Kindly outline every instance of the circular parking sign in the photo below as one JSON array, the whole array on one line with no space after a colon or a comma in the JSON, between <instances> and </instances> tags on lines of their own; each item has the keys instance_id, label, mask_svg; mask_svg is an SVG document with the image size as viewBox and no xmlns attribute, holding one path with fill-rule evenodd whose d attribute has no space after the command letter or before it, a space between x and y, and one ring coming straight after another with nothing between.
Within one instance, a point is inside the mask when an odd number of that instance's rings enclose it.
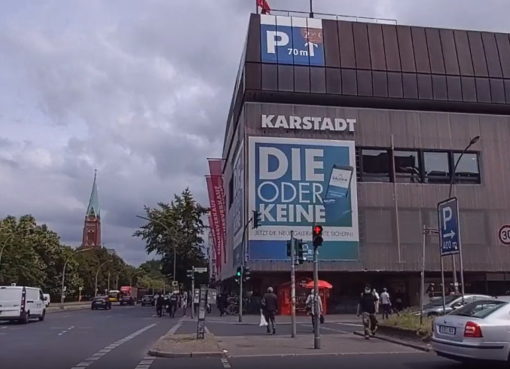
<instances>
[{"instance_id":1,"label":"circular parking sign","mask_svg":"<svg viewBox=\"0 0 510 369\"><path fill-rule=\"evenodd\" d=\"M501 227L499 231L499 238L502 243L506 245L510 245L510 225L505 225Z\"/></svg>"}]
</instances>

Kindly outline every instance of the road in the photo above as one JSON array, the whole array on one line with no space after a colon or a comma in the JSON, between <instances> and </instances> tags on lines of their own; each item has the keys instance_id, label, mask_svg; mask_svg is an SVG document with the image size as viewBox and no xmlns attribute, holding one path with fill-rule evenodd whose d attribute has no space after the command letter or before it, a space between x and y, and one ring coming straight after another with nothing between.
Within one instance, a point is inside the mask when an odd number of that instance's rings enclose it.
<instances>
[{"instance_id":1,"label":"road","mask_svg":"<svg viewBox=\"0 0 510 369\"><path fill-rule=\"evenodd\" d=\"M146 352L158 338L172 329L178 333L190 333L195 331L196 323L187 318L155 317L153 308L115 306L109 311L99 311L83 310L48 314L44 322L33 322L27 325L22 325L0 322L0 368L5 369L166 369L174 368L179 369L226 369L232 368L255 369L356 368L427 369L461 369L461 365L434 355L378 340L366 341L351 334L357 327L353 324L333 322L327 322L323 327L325 350L316 351L307 346L297 354L285 354L286 350L296 350L294 346L311 341L311 326L307 320L298 323L298 340L289 339L290 325L280 324L277 336L266 336L263 330L254 324L236 324L231 320L210 317L207 327L229 348L226 357L169 359L149 357ZM327 342L339 342L333 349L334 354L328 354Z\"/></svg>"}]
</instances>

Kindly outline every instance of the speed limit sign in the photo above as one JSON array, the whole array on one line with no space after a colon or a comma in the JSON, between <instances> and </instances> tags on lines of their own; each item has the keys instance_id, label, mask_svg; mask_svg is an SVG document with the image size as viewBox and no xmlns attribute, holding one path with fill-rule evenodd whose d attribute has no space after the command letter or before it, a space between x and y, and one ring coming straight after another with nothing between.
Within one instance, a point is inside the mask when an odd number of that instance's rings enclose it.
<instances>
[{"instance_id":1,"label":"speed limit sign","mask_svg":"<svg viewBox=\"0 0 510 369\"><path fill-rule=\"evenodd\" d=\"M502 243L506 245L510 245L510 225L505 225L501 227L499 231L499 238Z\"/></svg>"}]
</instances>

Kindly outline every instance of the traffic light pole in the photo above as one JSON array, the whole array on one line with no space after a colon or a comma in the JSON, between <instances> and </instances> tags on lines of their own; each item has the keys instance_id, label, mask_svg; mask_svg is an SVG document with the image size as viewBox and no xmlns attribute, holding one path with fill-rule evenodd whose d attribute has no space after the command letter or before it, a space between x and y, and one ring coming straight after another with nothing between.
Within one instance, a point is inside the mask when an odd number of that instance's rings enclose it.
<instances>
[{"instance_id":1,"label":"traffic light pole","mask_svg":"<svg viewBox=\"0 0 510 369\"><path fill-rule=\"evenodd\" d=\"M291 319L292 327L291 336L292 338L296 337L296 299L295 280L295 276L296 254L296 241L294 237L294 233L295 232L291 231Z\"/></svg>"},{"instance_id":2,"label":"traffic light pole","mask_svg":"<svg viewBox=\"0 0 510 369\"><path fill-rule=\"evenodd\" d=\"M191 310L190 315L192 320L194 317L194 307L195 307L194 303L194 299L195 293L194 294L195 286L195 270L194 272L195 267L193 265L192 268L192 278L191 276L192 281L192 285L191 290L192 288L191 295Z\"/></svg>"},{"instance_id":3,"label":"traffic light pole","mask_svg":"<svg viewBox=\"0 0 510 369\"><path fill-rule=\"evenodd\" d=\"M314 321L314 349L320 349L321 344L320 343L321 339L320 338L320 329L319 325L320 321L319 316L319 301L318 276L319 263L318 260L318 247L314 245L314 268L313 272L314 282L314 313L313 317Z\"/></svg>"}]
</instances>

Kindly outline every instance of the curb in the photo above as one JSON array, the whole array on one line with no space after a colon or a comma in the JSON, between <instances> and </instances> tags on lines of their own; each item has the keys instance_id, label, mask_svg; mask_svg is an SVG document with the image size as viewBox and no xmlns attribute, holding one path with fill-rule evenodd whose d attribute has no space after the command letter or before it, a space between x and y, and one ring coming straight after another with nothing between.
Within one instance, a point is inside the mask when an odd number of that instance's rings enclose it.
<instances>
[{"instance_id":1,"label":"curb","mask_svg":"<svg viewBox=\"0 0 510 369\"><path fill-rule=\"evenodd\" d=\"M66 312L78 310L90 309L90 305L88 303L87 305L79 306L68 307L64 307L64 309L58 308L53 309L49 310L47 308L46 313L51 313Z\"/></svg>"},{"instance_id":2,"label":"curb","mask_svg":"<svg viewBox=\"0 0 510 369\"><path fill-rule=\"evenodd\" d=\"M223 357L223 353L221 352L200 352L182 353L178 353L170 352L155 350L149 350L148 353L151 356L169 358L177 358L210 357Z\"/></svg>"},{"instance_id":3,"label":"curb","mask_svg":"<svg viewBox=\"0 0 510 369\"><path fill-rule=\"evenodd\" d=\"M370 338L375 338L381 340L405 346L426 352L430 352L431 348L430 347L412 343L407 342L397 339L391 337L378 335L375 335ZM364 337L364 334L360 332L356 331L352 333L359 336Z\"/></svg>"}]
</instances>

